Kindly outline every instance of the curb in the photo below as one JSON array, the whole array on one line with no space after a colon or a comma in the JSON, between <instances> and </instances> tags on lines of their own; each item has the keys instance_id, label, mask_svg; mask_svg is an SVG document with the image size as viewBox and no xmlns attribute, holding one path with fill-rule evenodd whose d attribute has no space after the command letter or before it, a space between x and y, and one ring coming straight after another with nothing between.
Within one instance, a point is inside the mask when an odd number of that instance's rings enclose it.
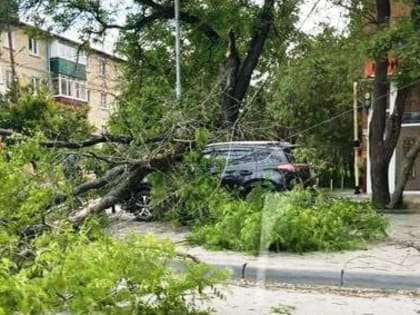
<instances>
[{"instance_id":1,"label":"curb","mask_svg":"<svg viewBox=\"0 0 420 315\"><path fill-rule=\"evenodd\" d=\"M295 284L302 284L319 285L340 287L353 288L376 289L411 290L420 290L420 273L411 275L409 274L395 274L376 272L369 272L349 271L341 270L337 271L316 269L300 269L278 268L263 268L246 265L248 264L238 265L206 263L217 269L229 269L232 273L232 278L256 281L262 281Z\"/></svg>"}]
</instances>

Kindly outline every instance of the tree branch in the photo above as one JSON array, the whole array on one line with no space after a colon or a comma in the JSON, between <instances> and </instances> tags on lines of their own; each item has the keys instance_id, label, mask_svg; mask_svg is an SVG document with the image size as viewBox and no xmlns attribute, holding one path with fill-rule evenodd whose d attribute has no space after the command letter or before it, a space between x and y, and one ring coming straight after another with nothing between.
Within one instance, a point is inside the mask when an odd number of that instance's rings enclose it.
<instances>
[{"instance_id":1,"label":"tree branch","mask_svg":"<svg viewBox=\"0 0 420 315\"><path fill-rule=\"evenodd\" d=\"M131 137L120 136L116 136L111 134L105 134L101 135L92 135L90 138L78 141L70 140L71 141L51 140L42 141L40 144L48 148L59 148L78 149L93 146L100 143L116 143L129 145L134 139ZM0 128L0 136L9 137L13 136L22 138L26 136L13 130ZM144 143L153 143L165 140L169 137L165 132L163 134L153 137L145 139ZM175 139L174 142L178 142Z\"/></svg>"},{"instance_id":2,"label":"tree branch","mask_svg":"<svg viewBox=\"0 0 420 315\"><path fill-rule=\"evenodd\" d=\"M84 183L80 185L75 187L70 195L58 194L55 198L53 203L56 205L61 203L68 199L68 198L72 196L74 197L82 194L86 192L94 189L98 189L104 187L116 178L124 173L126 166L121 166L121 165L107 171L102 177L91 180Z\"/></svg>"},{"instance_id":3,"label":"tree branch","mask_svg":"<svg viewBox=\"0 0 420 315\"><path fill-rule=\"evenodd\" d=\"M108 184L117 177L123 174L126 168L125 166L118 166L114 168L107 171L102 177L89 181L78 186L73 190L72 195L75 196L79 195L93 189L97 189L103 187Z\"/></svg>"},{"instance_id":4,"label":"tree branch","mask_svg":"<svg viewBox=\"0 0 420 315\"><path fill-rule=\"evenodd\" d=\"M157 20L166 20L174 18L174 6L170 5L162 5L150 0L136 0L137 3L141 5L146 7L150 7L154 12L148 16L144 16L132 25L129 26L125 29L133 29L138 31L147 25L152 23ZM220 37L218 33L214 30L214 28L197 16L189 13L185 11L181 10L180 15L180 20L183 22L194 25L213 42L219 41Z\"/></svg>"},{"instance_id":5,"label":"tree branch","mask_svg":"<svg viewBox=\"0 0 420 315\"><path fill-rule=\"evenodd\" d=\"M170 155L152 159L149 161L144 161L141 163L134 165L127 169L121 177L121 181L115 186L103 197L90 203L85 207L70 214L69 221L76 226L83 222L85 218L92 214L98 213L106 209L127 198L129 194L139 181L140 181L148 174L155 169L160 170L166 169L178 161L182 160L184 154L180 153L176 153Z\"/></svg>"},{"instance_id":6,"label":"tree branch","mask_svg":"<svg viewBox=\"0 0 420 315\"><path fill-rule=\"evenodd\" d=\"M123 144L130 144L134 139L127 137L115 136L108 134L104 135L92 136L91 138L79 141L64 141L54 140L44 141L40 143L47 148L62 148L77 149L92 146L101 143L111 142Z\"/></svg>"},{"instance_id":7,"label":"tree branch","mask_svg":"<svg viewBox=\"0 0 420 315\"><path fill-rule=\"evenodd\" d=\"M273 22L274 0L265 0L262 8L257 19L257 21L254 34L250 42L247 55L240 68L238 76L238 84L237 84L233 95L235 99L241 102L245 95L251 80L252 73L256 67L271 27Z\"/></svg>"}]
</instances>

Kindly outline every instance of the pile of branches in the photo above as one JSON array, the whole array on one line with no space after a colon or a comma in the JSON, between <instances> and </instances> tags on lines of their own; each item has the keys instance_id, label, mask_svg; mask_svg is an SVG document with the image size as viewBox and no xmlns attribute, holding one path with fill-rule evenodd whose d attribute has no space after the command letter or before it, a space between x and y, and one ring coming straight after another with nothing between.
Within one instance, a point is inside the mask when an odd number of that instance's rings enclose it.
<instances>
[{"instance_id":1,"label":"pile of branches","mask_svg":"<svg viewBox=\"0 0 420 315\"><path fill-rule=\"evenodd\" d=\"M185 153L193 147L194 141L176 139L167 134L162 134L158 136L146 139L142 141L145 146L149 145L165 149L150 151L149 149L147 155L140 159L116 156L112 155L108 156L98 154L93 151L84 151L82 155L107 163L109 168L101 177L90 179L75 187L70 194L57 194L52 205L45 211L48 213L59 207L70 198L78 197L90 191L105 188L109 189L99 198L90 200L81 207L77 207L69 214L68 219L73 225L78 226L90 215L99 213L127 199L134 191L138 183L142 181L148 174L154 171L166 171L176 163L181 161ZM104 134L100 135L93 135L87 139L79 141L56 141L52 140L42 141L41 145L47 148L62 149L80 149L92 147L98 144L103 143L115 144L117 146L122 146L119 151L123 151L132 145L135 140L129 137L116 136L109 134ZM13 141L18 141L15 139L24 139L25 136L8 129L0 129L0 136L4 138L9 138Z\"/></svg>"}]
</instances>

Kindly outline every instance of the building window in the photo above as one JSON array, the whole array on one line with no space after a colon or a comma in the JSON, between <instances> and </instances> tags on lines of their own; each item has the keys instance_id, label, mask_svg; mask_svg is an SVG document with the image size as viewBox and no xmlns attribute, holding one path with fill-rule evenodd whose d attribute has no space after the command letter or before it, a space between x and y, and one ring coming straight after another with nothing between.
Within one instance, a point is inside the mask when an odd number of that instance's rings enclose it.
<instances>
[{"instance_id":1,"label":"building window","mask_svg":"<svg viewBox=\"0 0 420 315\"><path fill-rule=\"evenodd\" d=\"M38 45L37 40L31 37L29 37L28 40L28 49L30 54L38 56Z\"/></svg>"},{"instance_id":2,"label":"building window","mask_svg":"<svg viewBox=\"0 0 420 315\"><path fill-rule=\"evenodd\" d=\"M101 128L101 134L105 135L106 133L107 135L107 126L106 125L102 125Z\"/></svg>"},{"instance_id":3,"label":"building window","mask_svg":"<svg viewBox=\"0 0 420 315\"><path fill-rule=\"evenodd\" d=\"M106 64L105 59L99 59L99 69L98 71L100 76L105 76L106 70Z\"/></svg>"},{"instance_id":4,"label":"building window","mask_svg":"<svg viewBox=\"0 0 420 315\"><path fill-rule=\"evenodd\" d=\"M108 109L107 98L106 94L102 93L101 92L101 96L100 107L103 109Z\"/></svg>"},{"instance_id":5,"label":"building window","mask_svg":"<svg viewBox=\"0 0 420 315\"><path fill-rule=\"evenodd\" d=\"M36 95L37 95L41 88L41 79L36 77L32 77L32 82L33 94Z\"/></svg>"},{"instance_id":6,"label":"building window","mask_svg":"<svg viewBox=\"0 0 420 315\"><path fill-rule=\"evenodd\" d=\"M6 48L10 48L8 34L8 32L2 32L1 41L3 42L3 46ZM11 31L12 43L12 48L14 49L16 48L15 43L14 33L12 32Z\"/></svg>"},{"instance_id":7,"label":"building window","mask_svg":"<svg viewBox=\"0 0 420 315\"><path fill-rule=\"evenodd\" d=\"M87 57L85 52L70 44L58 41L53 41L49 46L50 54L50 58L60 58L68 60L78 64L85 65L87 64Z\"/></svg>"},{"instance_id":8,"label":"building window","mask_svg":"<svg viewBox=\"0 0 420 315\"><path fill-rule=\"evenodd\" d=\"M63 78L60 78L60 86L59 95L67 96L71 96L69 95L68 86L68 80Z\"/></svg>"},{"instance_id":9,"label":"building window","mask_svg":"<svg viewBox=\"0 0 420 315\"><path fill-rule=\"evenodd\" d=\"M52 83L53 88L53 92L55 96L60 96L75 99L86 102L87 101L87 97L86 82L72 79L60 76L60 77L54 79Z\"/></svg>"},{"instance_id":10,"label":"building window","mask_svg":"<svg viewBox=\"0 0 420 315\"><path fill-rule=\"evenodd\" d=\"M11 70L6 70L6 84L7 88L11 88L13 80L13 74Z\"/></svg>"}]
</instances>

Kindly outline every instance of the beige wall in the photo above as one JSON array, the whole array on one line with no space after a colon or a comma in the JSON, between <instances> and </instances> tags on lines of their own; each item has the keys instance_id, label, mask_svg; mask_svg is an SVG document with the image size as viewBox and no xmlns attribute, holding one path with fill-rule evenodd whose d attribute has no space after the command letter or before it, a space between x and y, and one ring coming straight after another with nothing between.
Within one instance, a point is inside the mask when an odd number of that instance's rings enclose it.
<instances>
[{"instance_id":1,"label":"beige wall","mask_svg":"<svg viewBox=\"0 0 420 315\"><path fill-rule=\"evenodd\" d=\"M16 66L16 70L19 80L22 85L27 85L32 83L32 76L40 79L45 83L47 83L49 77L47 59L47 44L45 41L37 40L38 54L34 55L29 52L28 45L28 36L24 33L22 29L13 28L14 57ZM11 69L10 54L10 49L5 47L4 37L1 35L0 50L0 91L3 92L6 90L6 71Z\"/></svg>"},{"instance_id":2,"label":"beige wall","mask_svg":"<svg viewBox=\"0 0 420 315\"><path fill-rule=\"evenodd\" d=\"M405 16L407 16L411 13L411 9L406 0L395 0L391 1L391 14L392 18L397 18Z\"/></svg>"},{"instance_id":3,"label":"beige wall","mask_svg":"<svg viewBox=\"0 0 420 315\"><path fill-rule=\"evenodd\" d=\"M115 96L118 95L120 80L120 71L121 61L115 59L107 55L93 52L88 56L87 73L87 80L90 93L90 99L89 103L90 107L89 114L89 118L97 128L100 131L105 124L114 107L115 101ZM105 75L101 75L99 70L100 68L99 64L101 60L105 62ZM106 108L101 107L101 95L106 95Z\"/></svg>"},{"instance_id":4,"label":"beige wall","mask_svg":"<svg viewBox=\"0 0 420 315\"><path fill-rule=\"evenodd\" d=\"M119 85L119 74L122 61L106 54L94 50L88 55L87 68L87 87L89 91L89 110L88 119L96 128L99 133L105 124L112 110L116 95L118 95ZM25 34L22 28L13 27L14 47L14 54L17 74L20 82L24 86L32 83L32 77L40 78L47 86L50 77L49 73L48 58L48 42L37 39L38 50L38 54L35 56L31 54L28 48L28 35ZM7 89L6 82L6 71L11 69L9 49L4 46L3 35L0 39L0 93L4 93ZM99 64L100 60L104 60L106 65L105 70L105 75L99 74ZM101 107L101 94L106 95L106 108Z\"/></svg>"}]
</instances>

